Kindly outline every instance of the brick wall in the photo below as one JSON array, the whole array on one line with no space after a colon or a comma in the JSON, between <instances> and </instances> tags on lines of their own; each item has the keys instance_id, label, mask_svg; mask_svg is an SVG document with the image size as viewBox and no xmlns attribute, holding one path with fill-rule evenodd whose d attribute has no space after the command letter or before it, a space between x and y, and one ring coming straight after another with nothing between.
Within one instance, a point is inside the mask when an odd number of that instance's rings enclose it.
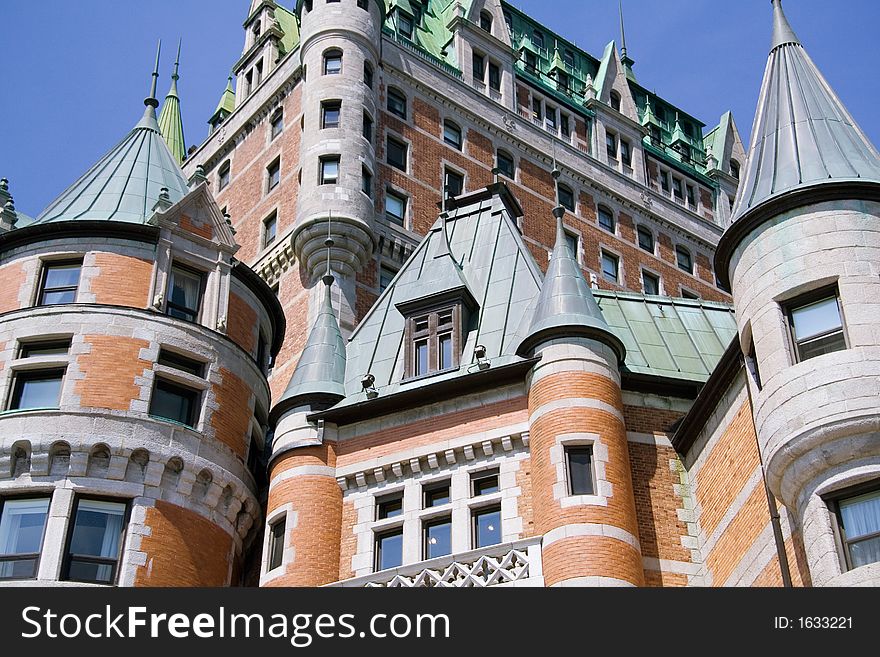
<instances>
[{"instance_id":1,"label":"brick wall","mask_svg":"<svg viewBox=\"0 0 880 657\"><path fill-rule=\"evenodd\" d=\"M138 358L140 350L149 347L149 341L118 336L86 335L83 341L90 346L90 352L77 357L76 364L83 378L76 381L74 391L80 398L80 405L84 408L98 408L122 411L129 410L132 400L139 399L140 389L134 378L143 376L144 370L152 368L152 362Z\"/></svg>"},{"instance_id":2,"label":"brick wall","mask_svg":"<svg viewBox=\"0 0 880 657\"><path fill-rule=\"evenodd\" d=\"M14 262L0 267L0 313L4 313L9 311L18 309L21 305L19 298L21 287L26 279L20 262Z\"/></svg>"},{"instance_id":3,"label":"brick wall","mask_svg":"<svg viewBox=\"0 0 880 657\"><path fill-rule=\"evenodd\" d=\"M220 372L222 381L212 386L216 407L211 416L211 426L214 430L215 439L225 444L239 457L244 458L250 436L250 421L252 414L252 392L244 380L228 369L221 367Z\"/></svg>"},{"instance_id":4,"label":"brick wall","mask_svg":"<svg viewBox=\"0 0 880 657\"><path fill-rule=\"evenodd\" d=\"M215 525L198 514L158 499L153 507L147 509L145 525L151 529L151 533L142 537L140 550L147 554L147 564L138 569L134 586L151 587L215 587L227 585L233 545L231 536Z\"/></svg>"},{"instance_id":5,"label":"brick wall","mask_svg":"<svg viewBox=\"0 0 880 657\"><path fill-rule=\"evenodd\" d=\"M94 265L100 272L89 281L90 289L95 297L95 303L143 308L149 306L149 293L153 271L153 261L105 252L96 252L94 256Z\"/></svg>"},{"instance_id":6,"label":"brick wall","mask_svg":"<svg viewBox=\"0 0 880 657\"><path fill-rule=\"evenodd\" d=\"M229 293L227 336L249 353L253 355L255 351L258 330L257 313L247 301L235 293Z\"/></svg>"}]
</instances>

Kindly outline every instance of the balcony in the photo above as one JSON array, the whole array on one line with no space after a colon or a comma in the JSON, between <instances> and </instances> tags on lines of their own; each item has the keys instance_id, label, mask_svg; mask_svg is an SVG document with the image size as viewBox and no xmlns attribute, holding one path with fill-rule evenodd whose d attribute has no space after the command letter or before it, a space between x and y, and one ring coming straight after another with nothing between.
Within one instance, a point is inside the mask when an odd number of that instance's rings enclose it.
<instances>
[{"instance_id":1,"label":"balcony","mask_svg":"<svg viewBox=\"0 0 880 657\"><path fill-rule=\"evenodd\" d=\"M455 555L451 555L379 572L331 584L330 587L394 587L411 588L444 587L455 588L501 586L543 586L540 536L509 543L496 545Z\"/></svg>"}]
</instances>

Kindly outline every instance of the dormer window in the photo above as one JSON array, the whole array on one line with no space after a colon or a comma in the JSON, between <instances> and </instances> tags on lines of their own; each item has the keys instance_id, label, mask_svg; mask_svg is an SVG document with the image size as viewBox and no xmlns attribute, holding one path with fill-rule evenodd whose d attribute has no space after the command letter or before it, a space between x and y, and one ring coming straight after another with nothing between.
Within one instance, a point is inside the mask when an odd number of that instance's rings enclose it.
<instances>
[{"instance_id":1,"label":"dormer window","mask_svg":"<svg viewBox=\"0 0 880 657\"><path fill-rule=\"evenodd\" d=\"M459 365L460 325L460 305L456 304L420 314L407 318L406 330L408 334L406 342L409 346L406 361L406 378L414 378L455 368Z\"/></svg>"}]
</instances>

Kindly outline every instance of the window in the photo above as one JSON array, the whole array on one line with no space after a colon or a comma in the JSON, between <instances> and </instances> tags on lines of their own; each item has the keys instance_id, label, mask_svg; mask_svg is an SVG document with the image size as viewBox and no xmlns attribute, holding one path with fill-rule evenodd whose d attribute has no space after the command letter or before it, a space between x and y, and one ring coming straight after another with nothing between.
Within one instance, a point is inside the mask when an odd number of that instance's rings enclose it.
<instances>
[{"instance_id":1,"label":"window","mask_svg":"<svg viewBox=\"0 0 880 657\"><path fill-rule=\"evenodd\" d=\"M328 184L337 184L339 178L340 156L325 156L320 158L319 179L319 184L323 185Z\"/></svg>"},{"instance_id":2,"label":"window","mask_svg":"<svg viewBox=\"0 0 880 657\"><path fill-rule=\"evenodd\" d=\"M453 306L406 318L406 339L409 346L406 352L405 363L406 378L416 377L457 367L459 359L459 343L460 310L459 306Z\"/></svg>"},{"instance_id":3,"label":"window","mask_svg":"<svg viewBox=\"0 0 880 657\"><path fill-rule=\"evenodd\" d=\"M477 497L499 492L499 479L497 470L492 470L474 473L471 478L472 484L472 492L474 497Z\"/></svg>"},{"instance_id":4,"label":"window","mask_svg":"<svg viewBox=\"0 0 880 657\"><path fill-rule=\"evenodd\" d=\"M425 522L424 527L424 559L431 559L451 554L451 532L452 524L451 517L446 516L444 517Z\"/></svg>"},{"instance_id":5,"label":"window","mask_svg":"<svg viewBox=\"0 0 880 657\"><path fill-rule=\"evenodd\" d=\"M533 97L532 105L532 109L533 119L539 122L543 120L543 101L539 98Z\"/></svg>"},{"instance_id":6,"label":"window","mask_svg":"<svg viewBox=\"0 0 880 657\"><path fill-rule=\"evenodd\" d=\"M693 263L691 255L689 251L683 247L677 246L675 250L677 264L679 268L693 275Z\"/></svg>"},{"instance_id":7,"label":"window","mask_svg":"<svg viewBox=\"0 0 880 657\"><path fill-rule=\"evenodd\" d=\"M149 414L154 417L179 423L193 429L198 421L200 392L157 377L154 385Z\"/></svg>"},{"instance_id":8,"label":"window","mask_svg":"<svg viewBox=\"0 0 880 657\"><path fill-rule=\"evenodd\" d=\"M617 283L619 279L619 258L612 254L602 251L601 258L602 272L605 279L612 282Z\"/></svg>"},{"instance_id":9,"label":"window","mask_svg":"<svg viewBox=\"0 0 880 657\"><path fill-rule=\"evenodd\" d=\"M561 71L557 70L556 72L557 80L557 88L565 93L568 93L570 89L570 80L569 76L565 73Z\"/></svg>"},{"instance_id":10,"label":"window","mask_svg":"<svg viewBox=\"0 0 880 657\"><path fill-rule=\"evenodd\" d=\"M266 570L270 571L281 566L283 559L283 553L286 534L286 515L271 525L269 532L269 545L268 552L269 558Z\"/></svg>"},{"instance_id":11,"label":"window","mask_svg":"<svg viewBox=\"0 0 880 657\"><path fill-rule=\"evenodd\" d=\"M622 163L627 166L632 166L632 157L630 143L622 139L620 141L620 154Z\"/></svg>"},{"instance_id":12,"label":"window","mask_svg":"<svg viewBox=\"0 0 880 657\"><path fill-rule=\"evenodd\" d=\"M464 190L464 176L457 172L445 168L444 176L445 180L444 187L446 198L454 198L461 195Z\"/></svg>"},{"instance_id":13,"label":"window","mask_svg":"<svg viewBox=\"0 0 880 657\"><path fill-rule=\"evenodd\" d=\"M267 167L267 193L270 192L277 187L280 181L280 160L276 160Z\"/></svg>"},{"instance_id":14,"label":"window","mask_svg":"<svg viewBox=\"0 0 880 657\"><path fill-rule=\"evenodd\" d=\"M373 88L373 78L374 76L373 67L371 63L365 60L363 72L365 85L371 89Z\"/></svg>"},{"instance_id":15,"label":"window","mask_svg":"<svg viewBox=\"0 0 880 657\"><path fill-rule=\"evenodd\" d=\"M557 117L557 109L548 105L546 108L546 126L547 130L552 132L556 132L557 126L556 115Z\"/></svg>"},{"instance_id":16,"label":"window","mask_svg":"<svg viewBox=\"0 0 880 657\"><path fill-rule=\"evenodd\" d=\"M739 163L735 160L731 159L730 164L730 175L738 180L740 176L740 167Z\"/></svg>"},{"instance_id":17,"label":"window","mask_svg":"<svg viewBox=\"0 0 880 657\"><path fill-rule=\"evenodd\" d=\"M276 240L277 226L277 213L275 211L263 221L263 248L270 246Z\"/></svg>"},{"instance_id":18,"label":"window","mask_svg":"<svg viewBox=\"0 0 880 657\"><path fill-rule=\"evenodd\" d=\"M444 505L449 503L451 499L450 494L450 481L443 481L445 482L436 483L425 486L424 491L424 508L430 508Z\"/></svg>"},{"instance_id":19,"label":"window","mask_svg":"<svg viewBox=\"0 0 880 657\"><path fill-rule=\"evenodd\" d=\"M579 248L579 239L577 235L565 230L565 237L567 245L573 257L578 258Z\"/></svg>"},{"instance_id":20,"label":"window","mask_svg":"<svg viewBox=\"0 0 880 657\"><path fill-rule=\"evenodd\" d=\"M493 21L492 16L488 11L483 10L480 14L479 22L481 29L491 34L492 29L492 25Z\"/></svg>"},{"instance_id":21,"label":"window","mask_svg":"<svg viewBox=\"0 0 880 657\"><path fill-rule=\"evenodd\" d=\"M611 210L605 206L599 205L597 212L598 222L600 227L611 233L615 233L615 223L613 214Z\"/></svg>"},{"instance_id":22,"label":"window","mask_svg":"<svg viewBox=\"0 0 880 657\"><path fill-rule=\"evenodd\" d=\"M389 89L387 97L387 110L391 113L405 120L407 115L407 101L405 96L400 92L395 89Z\"/></svg>"},{"instance_id":23,"label":"window","mask_svg":"<svg viewBox=\"0 0 880 657\"><path fill-rule=\"evenodd\" d=\"M36 579L37 570L50 502L49 498L30 498L28 499L0 499L0 580L21 579Z\"/></svg>"},{"instance_id":24,"label":"window","mask_svg":"<svg viewBox=\"0 0 880 657\"><path fill-rule=\"evenodd\" d=\"M16 372L14 379L9 410L20 410L50 408L59 408L60 396L65 371L62 367L52 369Z\"/></svg>"},{"instance_id":25,"label":"window","mask_svg":"<svg viewBox=\"0 0 880 657\"><path fill-rule=\"evenodd\" d=\"M357 0L357 6L362 9L367 10L369 10L368 4L369 0Z\"/></svg>"},{"instance_id":26,"label":"window","mask_svg":"<svg viewBox=\"0 0 880 657\"><path fill-rule=\"evenodd\" d=\"M489 84L490 88L496 91L500 91L501 87L501 74L500 67L491 60L488 66L489 78Z\"/></svg>"},{"instance_id":27,"label":"window","mask_svg":"<svg viewBox=\"0 0 880 657\"><path fill-rule=\"evenodd\" d=\"M669 173L665 171L661 171L660 174L661 188L664 193L668 194L670 191Z\"/></svg>"},{"instance_id":28,"label":"window","mask_svg":"<svg viewBox=\"0 0 880 657\"><path fill-rule=\"evenodd\" d=\"M118 564L124 536L127 507L125 503L93 499L77 498L72 527L68 540L68 546L64 571L64 579L73 581L111 584L115 582Z\"/></svg>"},{"instance_id":29,"label":"window","mask_svg":"<svg viewBox=\"0 0 880 657\"><path fill-rule=\"evenodd\" d=\"M398 11L398 19L397 24L398 32L407 39L412 39L413 33L413 20L410 16Z\"/></svg>"},{"instance_id":30,"label":"window","mask_svg":"<svg viewBox=\"0 0 880 657\"><path fill-rule=\"evenodd\" d=\"M364 111L363 118L362 135L368 142L372 143L373 133L373 121L371 117Z\"/></svg>"},{"instance_id":31,"label":"window","mask_svg":"<svg viewBox=\"0 0 880 657\"><path fill-rule=\"evenodd\" d=\"M527 71L531 73L536 73L537 61L535 54L527 50L524 53L525 66Z\"/></svg>"},{"instance_id":32,"label":"window","mask_svg":"<svg viewBox=\"0 0 880 657\"><path fill-rule=\"evenodd\" d=\"M515 180L515 165L513 157L505 151L498 150L496 154L496 167L499 173L512 180Z\"/></svg>"},{"instance_id":33,"label":"window","mask_svg":"<svg viewBox=\"0 0 880 657\"><path fill-rule=\"evenodd\" d=\"M680 201L684 200L683 199L682 179L672 176L672 183L673 195L676 200Z\"/></svg>"},{"instance_id":34,"label":"window","mask_svg":"<svg viewBox=\"0 0 880 657\"><path fill-rule=\"evenodd\" d=\"M230 162L226 161L220 168L218 172L218 191L222 191L229 184L230 180L230 171L231 169Z\"/></svg>"},{"instance_id":35,"label":"window","mask_svg":"<svg viewBox=\"0 0 880 657\"><path fill-rule=\"evenodd\" d=\"M49 305L75 303L82 264L81 260L76 261L52 262L44 262L37 305Z\"/></svg>"},{"instance_id":36,"label":"window","mask_svg":"<svg viewBox=\"0 0 880 657\"><path fill-rule=\"evenodd\" d=\"M532 34L532 42L537 48L544 49L544 37L542 33L538 30L534 30Z\"/></svg>"},{"instance_id":37,"label":"window","mask_svg":"<svg viewBox=\"0 0 880 657\"><path fill-rule=\"evenodd\" d=\"M377 520L381 520L401 516L403 512L403 500L402 493L397 493L377 500Z\"/></svg>"},{"instance_id":38,"label":"window","mask_svg":"<svg viewBox=\"0 0 880 657\"><path fill-rule=\"evenodd\" d=\"M324 101L321 105L321 125L322 129L338 128L340 119L341 109L341 101L334 100L332 101Z\"/></svg>"},{"instance_id":39,"label":"window","mask_svg":"<svg viewBox=\"0 0 880 657\"><path fill-rule=\"evenodd\" d=\"M620 112L621 108L621 99L620 94L613 90L610 94L610 105L615 111Z\"/></svg>"},{"instance_id":40,"label":"window","mask_svg":"<svg viewBox=\"0 0 880 657\"><path fill-rule=\"evenodd\" d=\"M404 222L406 214L407 200L406 198L390 190L386 190L385 205L385 210L386 218L400 225L404 225Z\"/></svg>"},{"instance_id":41,"label":"window","mask_svg":"<svg viewBox=\"0 0 880 657\"><path fill-rule=\"evenodd\" d=\"M166 314L172 317L196 322L199 314L203 285L203 277L200 273L178 266L172 266L169 278L167 295Z\"/></svg>"},{"instance_id":42,"label":"window","mask_svg":"<svg viewBox=\"0 0 880 657\"><path fill-rule=\"evenodd\" d=\"M203 377L205 365L201 362L161 348L157 361L159 365L176 369L193 375L199 377Z\"/></svg>"},{"instance_id":43,"label":"window","mask_svg":"<svg viewBox=\"0 0 880 657\"><path fill-rule=\"evenodd\" d=\"M565 448L565 458L568 476L569 495L594 495L594 487L592 465L592 446L578 446Z\"/></svg>"},{"instance_id":44,"label":"window","mask_svg":"<svg viewBox=\"0 0 880 657\"><path fill-rule=\"evenodd\" d=\"M402 171L406 172L407 168L407 156L408 146L406 143L389 136L387 139L386 154L386 160L389 165Z\"/></svg>"},{"instance_id":45,"label":"window","mask_svg":"<svg viewBox=\"0 0 880 657\"><path fill-rule=\"evenodd\" d=\"M657 276L643 270L642 273L643 290L646 295L660 295L660 281Z\"/></svg>"},{"instance_id":46,"label":"window","mask_svg":"<svg viewBox=\"0 0 880 657\"><path fill-rule=\"evenodd\" d=\"M379 571L399 567L402 563L403 532L401 528L377 534L375 542L375 571Z\"/></svg>"},{"instance_id":47,"label":"window","mask_svg":"<svg viewBox=\"0 0 880 657\"><path fill-rule=\"evenodd\" d=\"M284 123L283 118L283 111L279 109L272 117L271 122L271 138L273 139L277 137L283 130Z\"/></svg>"},{"instance_id":48,"label":"window","mask_svg":"<svg viewBox=\"0 0 880 657\"><path fill-rule=\"evenodd\" d=\"M380 268L379 285L380 293L387 289L398 272L382 265Z\"/></svg>"},{"instance_id":49,"label":"window","mask_svg":"<svg viewBox=\"0 0 880 657\"><path fill-rule=\"evenodd\" d=\"M371 172L364 166L362 166L362 186L361 190L364 194L370 198L372 198L372 181L373 177Z\"/></svg>"},{"instance_id":50,"label":"window","mask_svg":"<svg viewBox=\"0 0 880 657\"><path fill-rule=\"evenodd\" d=\"M485 60L484 56L476 52L473 52L472 57L473 78L482 82L485 78Z\"/></svg>"},{"instance_id":51,"label":"window","mask_svg":"<svg viewBox=\"0 0 880 657\"><path fill-rule=\"evenodd\" d=\"M323 58L323 71L324 75L330 75L341 74L342 70L342 63L343 55L340 50L333 49L325 52Z\"/></svg>"},{"instance_id":52,"label":"window","mask_svg":"<svg viewBox=\"0 0 880 657\"><path fill-rule=\"evenodd\" d=\"M689 290L682 286L681 289L681 298L692 300L697 300L700 298L699 295Z\"/></svg>"},{"instance_id":53,"label":"window","mask_svg":"<svg viewBox=\"0 0 880 657\"><path fill-rule=\"evenodd\" d=\"M33 342L23 343L20 347L18 358L26 358L46 356L60 356L69 354L70 340L57 340L59 341Z\"/></svg>"},{"instance_id":54,"label":"window","mask_svg":"<svg viewBox=\"0 0 880 657\"><path fill-rule=\"evenodd\" d=\"M695 188L691 185L687 184L686 187L686 198L688 207L692 208L692 209L696 208L696 199Z\"/></svg>"},{"instance_id":55,"label":"window","mask_svg":"<svg viewBox=\"0 0 880 657\"><path fill-rule=\"evenodd\" d=\"M575 55L573 51L565 49L563 55L564 63L570 67L574 68L576 65Z\"/></svg>"},{"instance_id":56,"label":"window","mask_svg":"<svg viewBox=\"0 0 880 657\"><path fill-rule=\"evenodd\" d=\"M612 133L606 131L606 149L609 159L617 159L617 143L616 136Z\"/></svg>"},{"instance_id":57,"label":"window","mask_svg":"<svg viewBox=\"0 0 880 657\"><path fill-rule=\"evenodd\" d=\"M645 227L639 226L637 229L638 246L643 250L653 254L655 251L655 241L652 232Z\"/></svg>"},{"instance_id":58,"label":"window","mask_svg":"<svg viewBox=\"0 0 880 657\"><path fill-rule=\"evenodd\" d=\"M842 315L836 287L831 289L826 288L802 297L786 306L792 340L794 345L797 363L821 355L846 349L847 345L842 319Z\"/></svg>"},{"instance_id":59,"label":"window","mask_svg":"<svg viewBox=\"0 0 880 657\"><path fill-rule=\"evenodd\" d=\"M571 133L570 123L570 119L568 115L562 114L561 117L560 124L561 134L565 137L570 137Z\"/></svg>"},{"instance_id":60,"label":"window","mask_svg":"<svg viewBox=\"0 0 880 657\"><path fill-rule=\"evenodd\" d=\"M567 210L571 212L575 212L575 201L572 189L562 184L558 184L558 190L559 204Z\"/></svg>"},{"instance_id":61,"label":"window","mask_svg":"<svg viewBox=\"0 0 880 657\"><path fill-rule=\"evenodd\" d=\"M500 506L494 506L490 507L477 509L473 511L473 536L474 548L479 548L494 545L501 542L501 510Z\"/></svg>"},{"instance_id":62,"label":"window","mask_svg":"<svg viewBox=\"0 0 880 657\"><path fill-rule=\"evenodd\" d=\"M444 121L443 134L444 141L458 150L462 150L462 132L458 125L448 120Z\"/></svg>"},{"instance_id":63,"label":"window","mask_svg":"<svg viewBox=\"0 0 880 657\"><path fill-rule=\"evenodd\" d=\"M873 490L837 500L836 504L838 513L840 533L844 549L846 564L849 569L855 568L880 561L880 493L875 484Z\"/></svg>"}]
</instances>

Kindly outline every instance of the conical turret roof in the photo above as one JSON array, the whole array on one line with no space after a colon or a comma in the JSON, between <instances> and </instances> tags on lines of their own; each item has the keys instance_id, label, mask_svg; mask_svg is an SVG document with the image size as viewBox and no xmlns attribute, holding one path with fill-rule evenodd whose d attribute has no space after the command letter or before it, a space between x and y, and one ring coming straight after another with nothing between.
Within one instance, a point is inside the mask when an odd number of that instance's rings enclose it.
<instances>
[{"instance_id":1,"label":"conical turret roof","mask_svg":"<svg viewBox=\"0 0 880 657\"><path fill-rule=\"evenodd\" d=\"M179 77L180 43L173 71L171 86L163 103L158 122L161 133L172 154L180 165L186 157L186 150L183 125L180 108L180 101L177 86Z\"/></svg>"},{"instance_id":2,"label":"conical turret roof","mask_svg":"<svg viewBox=\"0 0 880 657\"><path fill-rule=\"evenodd\" d=\"M758 103L752 134L752 142L733 213L733 222L769 200L800 189L844 181L880 182L880 156L808 55L784 14L780 0L772 0L774 21L772 44Z\"/></svg>"}]
</instances>

